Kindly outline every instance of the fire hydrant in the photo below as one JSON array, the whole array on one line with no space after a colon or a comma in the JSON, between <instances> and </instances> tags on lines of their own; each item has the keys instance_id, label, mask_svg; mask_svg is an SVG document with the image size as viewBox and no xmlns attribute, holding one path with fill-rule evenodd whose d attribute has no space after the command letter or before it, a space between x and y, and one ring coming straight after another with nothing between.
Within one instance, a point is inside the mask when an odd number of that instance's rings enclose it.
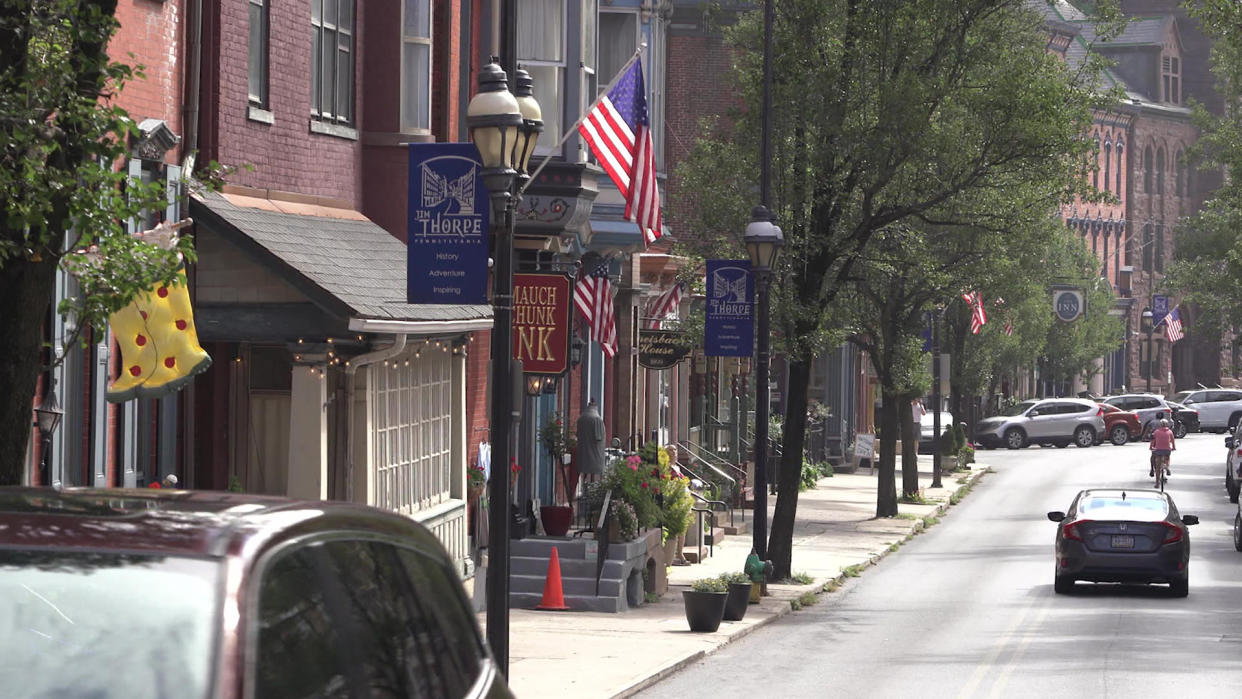
<instances>
[{"instance_id":1,"label":"fire hydrant","mask_svg":"<svg viewBox=\"0 0 1242 699\"><path fill-rule=\"evenodd\" d=\"M749 602L756 605L760 600L763 582L772 569L771 561L761 561L753 546L744 564L744 572L750 579L752 583Z\"/></svg>"}]
</instances>

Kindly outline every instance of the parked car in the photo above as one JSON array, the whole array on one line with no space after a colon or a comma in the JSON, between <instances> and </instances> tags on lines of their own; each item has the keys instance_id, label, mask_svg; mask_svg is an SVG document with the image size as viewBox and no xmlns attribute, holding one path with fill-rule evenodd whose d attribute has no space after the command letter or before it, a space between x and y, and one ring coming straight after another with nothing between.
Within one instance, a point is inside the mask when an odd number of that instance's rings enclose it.
<instances>
[{"instance_id":1,"label":"parked car","mask_svg":"<svg viewBox=\"0 0 1242 699\"><path fill-rule=\"evenodd\" d=\"M1053 444L1061 448L1073 442L1079 447L1091 447L1104 432L1103 407L1094 401L1071 398L1055 398L1051 399L1021 401L998 416L984 419L976 425L975 441L988 449L1003 445L1013 450L1033 444Z\"/></svg>"},{"instance_id":2,"label":"parked car","mask_svg":"<svg viewBox=\"0 0 1242 699\"><path fill-rule=\"evenodd\" d=\"M79 489L0 488L0 669L8 678L21 677L21 696L180 697L296 697L445 696L512 697L484 643L456 569L435 536L409 518L358 505L211 492Z\"/></svg>"},{"instance_id":3,"label":"parked car","mask_svg":"<svg viewBox=\"0 0 1242 699\"><path fill-rule=\"evenodd\" d=\"M1180 403L1172 401L1166 399L1166 403L1174 409L1174 427L1175 437L1180 438L1191 432L1199 432L1201 428L1200 425L1199 412Z\"/></svg>"},{"instance_id":4,"label":"parked car","mask_svg":"<svg viewBox=\"0 0 1242 699\"><path fill-rule=\"evenodd\" d=\"M1225 438L1225 444L1227 451L1225 463L1225 485L1230 503L1239 503L1239 495L1242 490L1242 474L1239 474L1239 470L1242 466L1242 425L1240 425L1233 434Z\"/></svg>"},{"instance_id":5,"label":"parked car","mask_svg":"<svg viewBox=\"0 0 1242 699\"><path fill-rule=\"evenodd\" d=\"M1167 403L1163 397L1155 394L1133 393L1109 397L1105 399L1104 403L1115 406L1123 410L1135 412L1142 426L1142 438L1146 439L1150 433L1158 424L1159 419L1163 418L1170 419L1174 418L1174 408Z\"/></svg>"},{"instance_id":6,"label":"parked car","mask_svg":"<svg viewBox=\"0 0 1242 699\"><path fill-rule=\"evenodd\" d=\"M1242 390L1232 389L1199 389L1180 392L1168 397L1172 401L1180 403L1189 408L1197 410L1201 429L1220 433L1234 430L1242 417Z\"/></svg>"},{"instance_id":7,"label":"parked car","mask_svg":"<svg viewBox=\"0 0 1242 699\"><path fill-rule=\"evenodd\" d=\"M1060 595L1071 592L1076 581L1153 584L1166 583L1172 596L1185 597L1188 593L1188 566L1190 551L1188 526L1199 523L1196 515L1180 515L1171 497L1165 492L1150 490L1089 489L1078 492L1066 512L1047 512L1048 519L1059 524L1055 540L1055 564L1054 591Z\"/></svg>"},{"instance_id":8,"label":"parked car","mask_svg":"<svg viewBox=\"0 0 1242 699\"><path fill-rule=\"evenodd\" d=\"M929 411L920 417L920 435L918 447L918 452L924 454L933 453L934 441L934 421L935 417L934 413ZM953 417L951 412L940 412L940 430L942 435L948 431L953 424Z\"/></svg>"},{"instance_id":9,"label":"parked car","mask_svg":"<svg viewBox=\"0 0 1242 699\"><path fill-rule=\"evenodd\" d=\"M1136 413L1123 410L1111 404L1101 403L1104 413L1105 430L1100 436L1101 442L1105 437L1114 445L1121 446L1139 437L1142 432L1142 426Z\"/></svg>"}]
</instances>

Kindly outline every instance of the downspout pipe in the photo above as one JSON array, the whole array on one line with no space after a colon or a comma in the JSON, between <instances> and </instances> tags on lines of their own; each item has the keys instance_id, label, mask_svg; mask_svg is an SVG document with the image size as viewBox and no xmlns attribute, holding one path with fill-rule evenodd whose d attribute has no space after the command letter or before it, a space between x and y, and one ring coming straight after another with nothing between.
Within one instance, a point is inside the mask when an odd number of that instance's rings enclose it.
<instances>
[{"instance_id":1,"label":"downspout pipe","mask_svg":"<svg viewBox=\"0 0 1242 699\"><path fill-rule=\"evenodd\" d=\"M199 124L203 11L203 0L190 0L191 10L187 29L189 34L188 49L189 66L186 73L188 84L186 90L186 97L183 109L183 128L185 132L184 144L182 152L183 176L189 177L193 172L197 154L199 135Z\"/></svg>"},{"instance_id":2,"label":"downspout pipe","mask_svg":"<svg viewBox=\"0 0 1242 699\"><path fill-rule=\"evenodd\" d=\"M346 493L346 501L354 502L355 439L354 414L356 373L359 367L367 366L396 357L405 350L407 342L407 334L395 334L393 342L390 346L356 356L348 360L345 367L346 381L347 425Z\"/></svg>"}]
</instances>

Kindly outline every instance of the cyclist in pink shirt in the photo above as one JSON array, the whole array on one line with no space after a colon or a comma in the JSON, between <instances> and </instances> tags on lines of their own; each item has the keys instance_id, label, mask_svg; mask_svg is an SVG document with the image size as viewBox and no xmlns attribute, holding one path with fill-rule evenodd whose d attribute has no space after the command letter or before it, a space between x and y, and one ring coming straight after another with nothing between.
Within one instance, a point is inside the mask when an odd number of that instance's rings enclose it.
<instances>
[{"instance_id":1,"label":"cyclist in pink shirt","mask_svg":"<svg viewBox=\"0 0 1242 699\"><path fill-rule=\"evenodd\" d=\"M1171 469L1169 463L1171 452L1176 449L1174 436L1167 419L1161 419L1158 427L1152 434L1149 448L1151 452L1151 464L1149 470L1149 477L1154 477L1157 460L1163 460L1166 475L1171 475Z\"/></svg>"}]
</instances>

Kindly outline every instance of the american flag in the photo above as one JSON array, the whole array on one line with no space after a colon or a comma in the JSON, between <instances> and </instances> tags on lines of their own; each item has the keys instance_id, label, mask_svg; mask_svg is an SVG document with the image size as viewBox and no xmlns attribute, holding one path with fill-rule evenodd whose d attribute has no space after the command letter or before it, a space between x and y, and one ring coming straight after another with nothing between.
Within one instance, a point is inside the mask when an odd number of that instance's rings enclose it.
<instances>
[{"instance_id":1,"label":"american flag","mask_svg":"<svg viewBox=\"0 0 1242 699\"><path fill-rule=\"evenodd\" d=\"M1178 308L1174 307L1165 317L1162 321L1165 326L1165 335L1172 344L1184 338L1183 328Z\"/></svg>"},{"instance_id":2,"label":"american flag","mask_svg":"<svg viewBox=\"0 0 1242 699\"><path fill-rule=\"evenodd\" d=\"M611 286L608 274L608 264L606 260L601 262L588 273L581 274L574 290L574 304L590 326L590 339L599 343L607 357L611 358L615 355L617 347L617 338Z\"/></svg>"},{"instance_id":3,"label":"american flag","mask_svg":"<svg viewBox=\"0 0 1242 699\"><path fill-rule=\"evenodd\" d=\"M677 310L681 301L684 290L684 282L677 282L670 288L653 300L648 307L649 327L653 329L660 328L662 319L668 316Z\"/></svg>"},{"instance_id":4,"label":"american flag","mask_svg":"<svg viewBox=\"0 0 1242 699\"><path fill-rule=\"evenodd\" d=\"M972 308L971 325L971 334L978 334L983 326L987 321L987 316L978 291L971 291L969 292L963 292L961 296Z\"/></svg>"},{"instance_id":5,"label":"american flag","mask_svg":"<svg viewBox=\"0 0 1242 699\"><path fill-rule=\"evenodd\" d=\"M1006 336L1012 336L1014 331L1011 315L1008 309L1005 309L1004 316L1003 331ZM997 297L994 305L998 308L1005 304L1003 297Z\"/></svg>"},{"instance_id":6,"label":"american flag","mask_svg":"<svg viewBox=\"0 0 1242 699\"><path fill-rule=\"evenodd\" d=\"M655 164L641 60L635 60L580 124L579 131L626 201L625 218L638 224L648 246L662 236L660 201L657 185Z\"/></svg>"}]
</instances>

